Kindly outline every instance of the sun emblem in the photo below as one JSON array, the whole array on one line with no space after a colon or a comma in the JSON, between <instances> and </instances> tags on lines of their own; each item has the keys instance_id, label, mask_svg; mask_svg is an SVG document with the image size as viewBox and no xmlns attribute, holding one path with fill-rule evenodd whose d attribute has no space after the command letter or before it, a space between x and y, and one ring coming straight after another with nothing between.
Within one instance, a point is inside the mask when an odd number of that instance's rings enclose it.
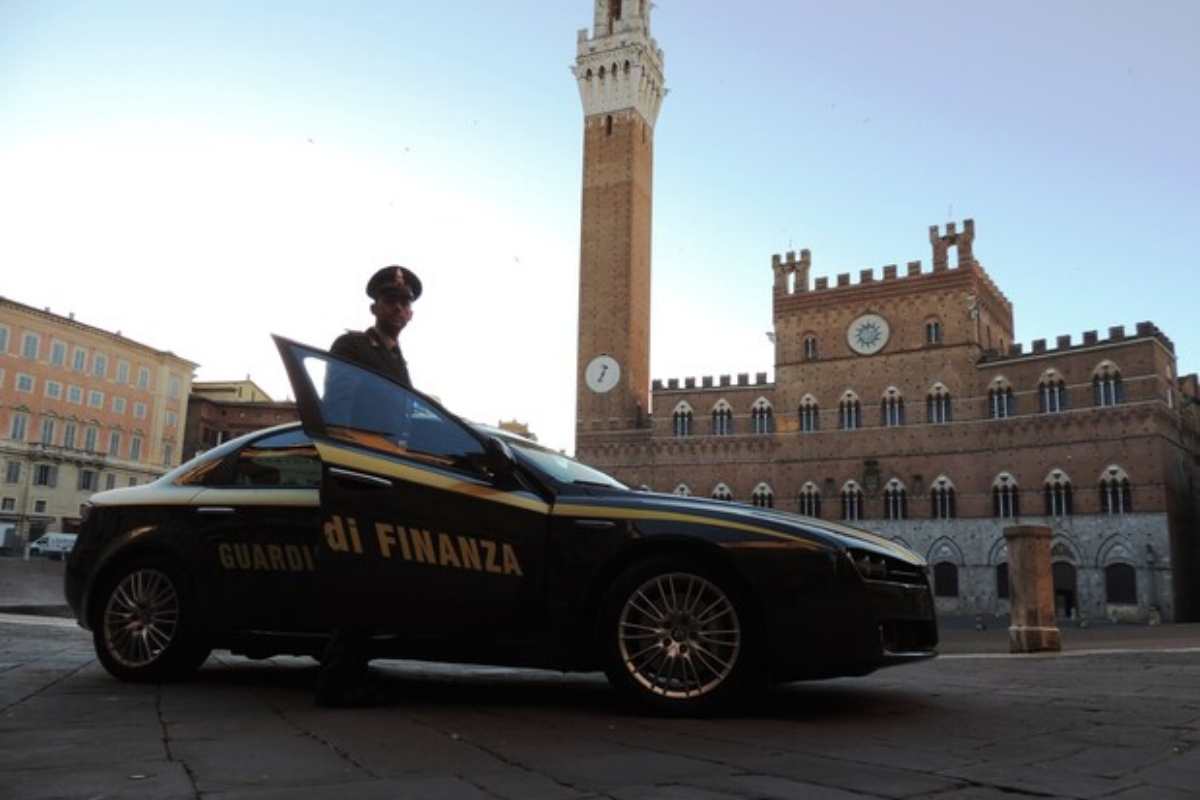
<instances>
[{"instance_id":1,"label":"sun emblem","mask_svg":"<svg viewBox=\"0 0 1200 800\"><path fill-rule=\"evenodd\" d=\"M861 355L873 354L883 349L887 344L890 334L890 326L884 317L874 313L869 313L856 318L847 329L847 340L851 349Z\"/></svg>"},{"instance_id":2,"label":"sun emblem","mask_svg":"<svg viewBox=\"0 0 1200 800\"><path fill-rule=\"evenodd\" d=\"M869 348L873 347L879 341L882 336L882 329L875 321L868 321L859 326L856 334L859 342L864 347Z\"/></svg>"}]
</instances>

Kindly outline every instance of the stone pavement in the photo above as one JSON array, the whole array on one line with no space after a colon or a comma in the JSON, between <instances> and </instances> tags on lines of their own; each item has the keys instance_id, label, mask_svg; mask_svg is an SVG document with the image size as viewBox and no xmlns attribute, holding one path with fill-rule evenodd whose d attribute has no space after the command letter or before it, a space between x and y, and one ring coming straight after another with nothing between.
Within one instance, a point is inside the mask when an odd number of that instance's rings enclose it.
<instances>
[{"instance_id":1,"label":"stone pavement","mask_svg":"<svg viewBox=\"0 0 1200 800\"><path fill-rule=\"evenodd\" d=\"M0 615L0 798L197 798L261 800L335 798L510 798L514 800L806 798L936 798L948 800L1010 800L1019 796L1172 800L1200 796L1200 626L1162 626L1117 653L1082 649L1060 655L1025 657L983 654L952 656L859 678L784 686L736 714L703 720L658 719L621 707L600 676L379 661L388 697L377 707L353 710L320 710L312 705L313 662L302 659L249 660L215 655L190 683L158 687L122 684L109 677L94 661L88 636L69 621Z\"/></svg>"}]
</instances>

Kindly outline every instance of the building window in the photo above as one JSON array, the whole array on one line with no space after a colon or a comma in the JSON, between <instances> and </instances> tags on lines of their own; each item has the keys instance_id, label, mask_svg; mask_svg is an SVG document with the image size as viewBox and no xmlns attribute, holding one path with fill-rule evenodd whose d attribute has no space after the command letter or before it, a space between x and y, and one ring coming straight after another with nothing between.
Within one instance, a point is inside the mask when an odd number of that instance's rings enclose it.
<instances>
[{"instance_id":1,"label":"building window","mask_svg":"<svg viewBox=\"0 0 1200 800\"><path fill-rule=\"evenodd\" d=\"M881 401L881 426L886 427L896 427L904 424L904 405L902 396L896 388L892 387L887 390Z\"/></svg>"},{"instance_id":2,"label":"building window","mask_svg":"<svg viewBox=\"0 0 1200 800\"><path fill-rule=\"evenodd\" d=\"M104 354L96 353L93 357L93 375L102 378L107 378L107 358Z\"/></svg>"},{"instance_id":3,"label":"building window","mask_svg":"<svg viewBox=\"0 0 1200 800\"><path fill-rule=\"evenodd\" d=\"M752 407L751 411L752 429L754 434L766 434L774 432L773 412L769 402L764 398L759 398Z\"/></svg>"},{"instance_id":4,"label":"building window","mask_svg":"<svg viewBox=\"0 0 1200 800\"><path fill-rule=\"evenodd\" d=\"M1132 565L1124 563L1113 563L1105 567L1105 580L1106 602L1113 604L1122 604L1137 605L1137 584L1136 571Z\"/></svg>"},{"instance_id":5,"label":"building window","mask_svg":"<svg viewBox=\"0 0 1200 800\"><path fill-rule=\"evenodd\" d=\"M815 335L810 334L804 337L803 344L803 349L804 359L810 361L818 359L818 341Z\"/></svg>"},{"instance_id":6,"label":"building window","mask_svg":"<svg viewBox=\"0 0 1200 800\"><path fill-rule=\"evenodd\" d=\"M112 399L112 408L113 412L120 415L124 415L126 411L126 398L114 396Z\"/></svg>"},{"instance_id":7,"label":"building window","mask_svg":"<svg viewBox=\"0 0 1200 800\"><path fill-rule=\"evenodd\" d=\"M15 506L16 498L10 497L4 497L0 502L0 511L15 511Z\"/></svg>"},{"instance_id":8,"label":"building window","mask_svg":"<svg viewBox=\"0 0 1200 800\"><path fill-rule=\"evenodd\" d=\"M798 513L802 515L816 518L820 518L821 514L821 498L819 489L814 483L808 482L802 488L798 498Z\"/></svg>"},{"instance_id":9,"label":"building window","mask_svg":"<svg viewBox=\"0 0 1200 800\"><path fill-rule=\"evenodd\" d=\"M1045 373L1040 380L1038 388L1039 402L1039 412L1044 413L1058 413L1067 409L1067 394L1065 384L1061 377L1055 371L1051 370Z\"/></svg>"},{"instance_id":10,"label":"building window","mask_svg":"<svg viewBox=\"0 0 1200 800\"><path fill-rule=\"evenodd\" d=\"M23 338L22 349L22 356L26 359L33 360L37 360L40 349L40 337L34 333L26 333Z\"/></svg>"},{"instance_id":11,"label":"building window","mask_svg":"<svg viewBox=\"0 0 1200 800\"><path fill-rule=\"evenodd\" d=\"M95 452L97 448L98 429L94 426L88 426L85 431L84 450L88 452Z\"/></svg>"},{"instance_id":12,"label":"building window","mask_svg":"<svg viewBox=\"0 0 1200 800\"><path fill-rule=\"evenodd\" d=\"M751 499L754 506L764 508L774 508L774 501L773 490L765 483L760 483L753 490Z\"/></svg>"},{"instance_id":13,"label":"building window","mask_svg":"<svg viewBox=\"0 0 1200 800\"><path fill-rule=\"evenodd\" d=\"M1110 363L1106 362L1099 367L1093 377L1094 403L1098 406L1113 406L1124 402L1124 388L1119 371Z\"/></svg>"},{"instance_id":14,"label":"building window","mask_svg":"<svg viewBox=\"0 0 1200 800\"><path fill-rule=\"evenodd\" d=\"M116 381L120 384L127 384L129 380L130 363L124 360L119 360L117 363L117 372Z\"/></svg>"},{"instance_id":15,"label":"building window","mask_svg":"<svg viewBox=\"0 0 1200 800\"><path fill-rule=\"evenodd\" d=\"M733 416L732 409L726 401L722 398L714 407L712 414L712 431L713 435L722 436L733 434Z\"/></svg>"},{"instance_id":16,"label":"building window","mask_svg":"<svg viewBox=\"0 0 1200 800\"><path fill-rule=\"evenodd\" d=\"M936 320L930 320L925 323L925 340L927 344L938 344L942 342L942 331L940 321Z\"/></svg>"},{"instance_id":17,"label":"building window","mask_svg":"<svg viewBox=\"0 0 1200 800\"><path fill-rule=\"evenodd\" d=\"M0 326L0 354L4 354L7 353L8 347L9 329L5 326Z\"/></svg>"},{"instance_id":18,"label":"building window","mask_svg":"<svg viewBox=\"0 0 1200 800\"><path fill-rule=\"evenodd\" d=\"M21 478L21 463L16 461L8 461L6 465L6 483L14 484L20 482Z\"/></svg>"},{"instance_id":19,"label":"building window","mask_svg":"<svg viewBox=\"0 0 1200 800\"><path fill-rule=\"evenodd\" d=\"M677 485L673 491L673 495L686 497L691 496L691 490L686 484L682 483Z\"/></svg>"},{"instance_id":20,"label":"building window","mask_svg":"<svg viewBox=\"0 0 1200 800\"><path fill-rule=\"evenodd\" d=\"M955 564L945 561L934 564L934 594L938 597L958 597L959 593L958 584L958 570Z\"/></svg>"},{"instance_id":21,"label":"building window","mask_svg":"<svg viewBox=\"0 0 1200 800\"><path fill-rule=\"evenodd\" d=\"M843 486L841 493L841 519L848 521L857 521L863 519L863 492L856 482L850 481Z\"/></svg>"},{"instance_id":22,"label":"building window","mask_svg":"<svg viewBox=\"0 0 1200 800\"><path fill-rule=\"evenodd\" d=\"M77 372L84 372L86 367L86 350L79 348L75 348L73 354L72 369Z\"/></svg>"},{"instance_id":23,"label":"building window","mask_svg":"<svg viewBox=\"0 0 1200 800\"><path fill-rule=\"evenodd\" d=\"M89 407L102 409L104 405L104 396L103 392L96 390L91 390L88 395L88 403Z\"/></svg>"},{"instance_id":24,"label":"building window","mask_svg":"<svg viewBox=\"0 0 1200 800\"><path fill-rule=\"evenodd\" d=\"M673 415L673 435L676 437L686 437L691 435L693 416L690 406L686 403L681 403L676 406Z\"/></svg>"},{"instance_id":25,"label":"building window","mask_svg":"<svg viewBox=\"0 0 1200 800\"><path fill-rule=\"evenodd\" d=\"M48 381L45 382L45 396L48 398L58 400L62 398L62 384L56 381Z\"/></svg>"},{"instance_id":26,"label":"building window","mask_svg":"<svg viewBox=\"0 0 1200 800\"><path fill-rule=\"evenodd\" d=\"M76 423L69 421L66 422L64 427L63 444L62 446L67 449L75 449L76 429Z\"/></svg>"},{"instance_id":27,"label":"building window","mask_svg":"<svg viewBox=\"0 0 1200 800\"><path fill-rule=\"evenodd\" d=\"M145 403L135 401L133 409L133 416L137 419L144 419L146 416L146 407Z\"/></svg>"},{"instance_id":28,"label":"building window","mask_svg":"<svg viewBox=\"0 0 1200 800\"><path fill-rule=\"evenodd\" d=\"M906 489L898 479L892 478L885 487L884 498L885 519L892 520L903 520L908 518Z\"/></svg>"},{"instance_id":29,"label":"building window","mask_svg":"<svg viewBox=\"0 0 1200 800\"><path fill-rule=\"evenodd\" d=\"M77 489L81 491L95 491L97 487L97 474L94 470L88 469L81 469L79 472Z\"/></svg>"},{"instance_id":30,"label":"building window","mask_svg":"<svg viewBox=\"0 0 1200 800\"><path fill-rule=\"evenodd\" d=\"M78 405L82 404L82 387L72 385L68 387L67 396L67 402Z\"/></svg>"},{"instance_id":31,"label":"building window","mask_svg":"<svg viewBox=\"0 0 1200 800\"><path fill-rule=\"evenodd\" d=\"M165 426L169 428L173 428L177 426L178 419L176 413L168 410L165 415ZM688 426L688 433L680 434L681 435L688 435L690 432L690 423ZM688 413L690 418L690 410Z\"/></svg>"},{"instance_id":32,"label":"building window","mask_svg":"<svg viewBox=\"0 0 1200 800\"><path fill-rule=\"evenodd\" d=\"M50 361L53 366L60 367L65 366L66 352L66 344L60 341L52 340Z\"/></svg>"},{"instance_id":33,"label":"building window","mask_svg":"<svg viewBox=\"0 0 1200 800\"><path fill-rule=\"evenodd\" d=\"M1011 519L1019 516L1019 490L1014 478L1009 473L1002 473L994 480L992 489L993 499L993 516L1002 519Z\"/></svg>"},{"instance_id":34,"label":"building window","mask_svg":"<svg viewBox=\"0 0 1200 800\"><path fill-rule=\"evenodd\" d=\"M136 435L131 438L130 443L129 460L134 461L139 461L141 457L142 442L142 438Z\"/></svg>"},{"instance_id":35,"label":"building window","mask_svg":"<svg viewBox=\"0 0 1200 800\"><path fill-rule=\"evenodd\" d=\"M130 476L128 479L128 486L133 487L138 485L138 478L135 476Z\"/></svg>"},{"instance_id":36,"label":"building window","mask_svg":"<svg viewBox=\"0 0 1200 800\"><path fill-rule=\"evenodd\" d=\"M1049 517L1064 517L1073 515L1072 498L1072 487L1070 479L1060 470L1055 470L1047 477L1044 488L1045 508L1045 515Z\"/></svg>"},{"instance_id":37,"label":"building window","mask_svg":"<svg viewBox=\"0 0 1200 800\"><path fill-rule=\"evenodd\" d=\"M171 375L168 382L168 397L171 399L177 399L180 397L181 389L181 384L180 380L177 376Z\"/></svg>"},{"instance_id":38,"label":"building window","mask_svg":"<svg viewBox=\"0 0 1200 800\"><path fill-rule=\"evenodd\" d=\"M34 391L35 383L33 376L23 373L17 373L15 387L18 392L31 393Z\"/></svg>"},{"instance_id":39,"label":"building window","mask_svg":"<svg viewBox=\"0 0 1200 800\"><path fill-rule=\"evenodd\" d=\"M952 421L952 405L950 393L943 384L937 383L931 388L927 398L927 422L931 424L944 424Z\"/></svg>"},{"instance_id":40,"label":"building window","mask_svg":"<svg viewBox=\"0 0 1200 800\"><path fill-rule=\"evenodd\" d=\"M105 475L105 489L108 490L115 488L116 481L117 475L110 472Z\"/></svg>"},{"instance_id":41,"label":"building window","mask_svg":"<svg viewBox=\"0 0 1200 800\"><path fill-rule=\"evenodd\" d=\"M44 445L54 445L55 421L53 418L46 417L42 419L40 442Z\"/></svg>"},{"instance_id":42,"label":"building window","mask_svg":"<svg viewBox=\"0 0 1200 800\"><path fill-rule=\"evenodd\" d=\"M120 453L120 444L121 436L120 432L115 430L110 432L110 436L108 448L108 455L114 457L119 457Z\"/></svg>"},{"instance_id":43,"label":"building window","mask_svg":"<svg viewBox=\"0 0 1200 800\"><path fill-rule=\"evenodd\" d=\"M956 517L956 499L954 486L948 479L943 476L934 481L931 491L931 518L938 519L951 519Z\"/></svg>"},{"instance_id":44,"label":"building window","mask_svg":"<svg viewBox=\"0 0 1200 800\"><path fill-rule=\"evenodd\" d=\"M732 493L728 486L723 483L719 483L712 491L711 496L713 499L725 501L732 501L733 497Z\"/></svg>"},{"instance_id":45,"label":"building window","mask_svg":"<svg viewBox=\"0 0 1200 800\"><path fill-rule=\"evenodd\" d=\"M819 407L816 400L811 395L807 395L801 402L799 409L799 428L801 432L813 432L819 430Z\"/></svg>"},{"instance_id":46,"label":"building window","mask_svg":"<svg viewBox=\"0 0 1200 800\"><path fill-rule=\"evenodd\" d=\"M1108 468L1101 477L1099 484L1100 506L1101 513L1113 515L1131 513L1131 484L1125 471L1116 465Z\"/></svg>"},{"instance_id":47,"label":"building window","mask_svg":"<svg viewBox=\"0 0 1200 800\"><path fill-rule=\"evenodd\" d=\"M839 403L839 429L844 430L858 430L861 426L861 405L856 395L851 392L847 392Z\"/></svg>"},{"instance_id":48,"label":"building window","mask_svg":"<svg viewBox=\"0 0 1200 800\"><path fill-rule=\"evenodd\" d=\"M10 427L10 438L16 441L25 441L27 431L28 417L25 413L17 412L12 415Z\"/></svg>"},{"instance_id":49,"label":"building window","mask_svg":"<svg viewBox=\"0 0 1200 800\"><path fill-rule=\"evenodd\" d=\"M988 393L989 417L993 419L1001 419L1013 416L1015 409L1015 401L1011 386L999 379L994 382Z\"/></svg>"},{"instance_id":50,"label":"building window","mask_svg":"<svg viewBox=\"0 0 1200 800\"><path fill-rule=\"evenodd\" d=\"M57 466L46 464L38 464L34 466L33 480L33 484L37 486L52 487L56 487L57 483Z\"/></svg>"},{"instance_id":51,"label":"building window","mask_svg":"<svg viewBox=\"0 0 1200 800\"><path fill-rule=\"evenodd\" d=\"M996 565L995 570L996 591L998 599L1009 599L1009 578L1007 561Z\"/></svg>"},{"instance_id":52,"label":"building window","mask_svg":"<svg viewBox=\"0 0 1200 800\"><path fill-rule=\"evenodd\" d=\"M163 464L169 466L172 464L173 458L173 445L168 442L164 442L163 447Z\"/></svg>"},{"instance_id":53,"label":"building window","mask_svg":"<svg viewBox=\"0 0 1200 800\"><path fill-rule=\"evenodd\" d=\"M149 386L150 375L148 367L139 367L137 385L139 389L147 389Z\"/></svg>"},{"instance_id":54,"label":"building window","mask_svg":"<svg viewBox=\"0 0 1200 800\"><path fill-rule=\"evenodd\" d=\"M43 499L39 499L34 501L34 514L45 514L47 506L47 501Z\"/></svg>"}]
</instances>

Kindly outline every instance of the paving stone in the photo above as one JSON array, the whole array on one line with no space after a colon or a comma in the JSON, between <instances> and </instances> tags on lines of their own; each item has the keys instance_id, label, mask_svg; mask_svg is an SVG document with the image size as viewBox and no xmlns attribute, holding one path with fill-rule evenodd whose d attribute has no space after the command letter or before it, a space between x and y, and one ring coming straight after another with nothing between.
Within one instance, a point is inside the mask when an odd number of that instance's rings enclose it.
<instances>
[{"instance_id":1,"label":"paving stone","mask_svg":"<svg viewBox=\"0 0 1200 800\"><path fill-rule=\"evenodd\" d=\"M214 800L350 800L394 800L398 798L426 800L496 800L495 796L482 791L467 780L449 777L377 780L303 787L244 788L203 795Z\"/></svg>"},{"instance_id":2,"label":"paving stone","mask_svg":"<svg viewBox=\"0 0 1200 800\"><path fill-rule=\"evenodd\" d=\"M196 794L189 777L181 764L160 761L155 763L131 762L115 762L103 767L74 768L68 764L61 765L56 769L5 769L0 777L0 798L27 800L91 800L100 796L107 800L194 800Z\"/></svg>"}]
</instances>

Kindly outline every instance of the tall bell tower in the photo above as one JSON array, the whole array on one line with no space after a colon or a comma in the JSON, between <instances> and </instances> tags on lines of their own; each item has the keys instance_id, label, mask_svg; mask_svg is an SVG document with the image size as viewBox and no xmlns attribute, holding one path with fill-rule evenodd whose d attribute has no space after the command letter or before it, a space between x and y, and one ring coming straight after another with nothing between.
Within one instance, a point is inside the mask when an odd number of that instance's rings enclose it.
<instances>
[{"instance_id":1,"label":"tall bell tower","mask_svg":"<svg viewBox=\"0 0 1200 800\"><path fill-rule=\"evenodd\" d=\"M590 37L587 29L578 31L576 63L572 70L578 83L584 114L584 128L576 431L578 447L586 451L588 434L642 427L649 411L650 277L653 142L654 127L663 96L663 54L650 34L650 2L646 0L594 0L594 25Z\"/></svg>"}]
</instances>

